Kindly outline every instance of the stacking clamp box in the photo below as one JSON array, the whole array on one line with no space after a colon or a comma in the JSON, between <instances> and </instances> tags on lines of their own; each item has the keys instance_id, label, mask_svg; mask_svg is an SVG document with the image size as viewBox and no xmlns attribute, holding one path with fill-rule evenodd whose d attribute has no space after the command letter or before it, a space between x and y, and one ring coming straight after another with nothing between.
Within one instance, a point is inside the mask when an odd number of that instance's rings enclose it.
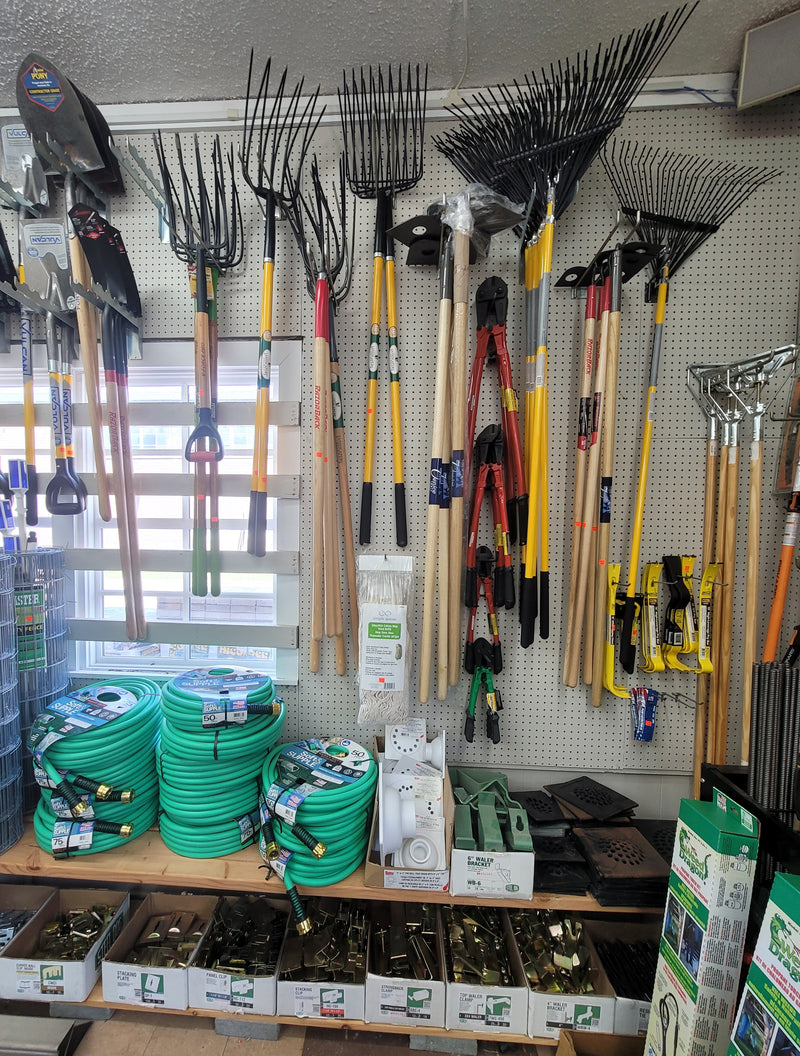
<instances>
[{"instance_id":1,"label":"stacking clamp box","mask_svg":"<svg viewBox=\"0 0 800 1056\"><path fill-rule=\"evenodd\" d=\"M277 1004L277 971L269 976L250 976L218 969L214 970L200 967L193 963L188 968L188 1004L190 1008L222 1011L230 1013L243 1013L275 1016ZM198 945L193 961L199 958L210 939L210 929ZM286 914L285 904L268 899L270 905ZM287 927L290 922L287 915Z\"/></svg>"},{"instance_id":2,"label":"stacking clamp box","mask_svg":"<svg viewBox=\"0 0 800 1056\"><path fill-rule=\"evenodd\" d=\"M778 873L775 877L761 927L727 1051L728 1056L760 1056L771 1053L793 1056L800 1051L800 877Z\"/></svg>"},{"instance_id":3,"label":"stacking clamp box","mask_svg":"<svg viewBox=\"0 0 800 1056\"><path fill-rule=\"evenodd\" d=\"M388 1023L420 1027L444 1027L446 998L445 965L441 912L436 908L436 954L439 970L437 979L421 981L413 978L390 977L379 975L370 970L366 975L365 1022ZM370 968L374 967L374 934L370 950Z\"/></svg>"},{"instance_id":4,"label":"stacking clamp box","mask_svg":"<svg viewBox=\"0 0 800 1056\"><path fill-rule=\"evenodd\" d=\"M509 986L492 986L458 983L447 980L445 1027L451 1029L523 1035L527 1033L529 994L527 982L507 913L502 911L503 934L515 983Z\"/></svg>"},{"instance_id":5,"label":"stacking clamp box","mask_svg":"<svg viewBox=\"0 0 800 1056\"><path fill-rule=\"evenodd\" d=\"M615 1032L616 999L613 989L603 968L588 930L584 927L582 941L587 946L589 954L589 966L594 987L593 992L585 994L571 994L544 992L530 988L529 1001L528 1034L534 1037L557 1039L563 1029L578 1032Z\"/></svg>"},{"instance_id":6,"label":"stacking clamp box","mask_svg":"<svg viewBox=\"0 0 800 1056\"><path fill-rule=\"evenodd\" d=\"M210 927L213 914L219 900L217 896L150 893L139 906L127 926L105 955L102 966L103 999L109 1003L185 1010L188 1006L188 970L195 958L202 938L193 952L186 967L146 967L126 962L125 957L131 950L152 917L177 911L194 913L207 924L205 930Z\"/></svg>"},{"instance_id":7,"label":"stacking clamp box","mask_svg":"<svg viewBox=\"0 0 800 1056\"><path fill-rule=\"evenodd\" d=\"M727 1050L737 995L758 845L756 820L727 798L718 794L715 803L682 800L679 815L645 1052L650 1056L724 1056Z\"/></svg>"},{"instance_id":8,"label":"stacking clamp box","mask_svg":"<svg viewBox=\"0 0 800 1056\"><path fill-rule=\"evenodd\" d=\"M41 907L29 922L11 941L0 956L0 998L41 1001L82 1002L88 997L100 974L102 959L122 931L129 914L130 896L125 892L103 889L56 891ZM116 907L114 916L82 961L52 960L34 958L42 928L70 910L88 910L99 904Z\"/></svg>"}]
</instances>

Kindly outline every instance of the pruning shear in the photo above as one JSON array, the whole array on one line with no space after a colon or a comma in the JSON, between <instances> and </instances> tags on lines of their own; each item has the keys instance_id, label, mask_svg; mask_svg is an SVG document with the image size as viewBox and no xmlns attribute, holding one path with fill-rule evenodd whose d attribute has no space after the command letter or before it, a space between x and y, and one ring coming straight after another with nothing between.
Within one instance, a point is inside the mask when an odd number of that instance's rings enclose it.
<instances>
[{"instance_id":1,"label":"pruning shear","mask_svg":"<svg viewBox=\"0 0 800 1056\"><path fill-rule=\"evenodd\" d=\"M492 671L493 661L493 646L487 639L480 637L473 642L474 671L471 683L465 725L465 738L469 744L474 740L475 714L478 697L483 688L485 695L487 708L486 727L487 737L496 745L500 740L499 718L498 713L503 708L500 694L495 690Z\"/></svg>"}]
</instances>

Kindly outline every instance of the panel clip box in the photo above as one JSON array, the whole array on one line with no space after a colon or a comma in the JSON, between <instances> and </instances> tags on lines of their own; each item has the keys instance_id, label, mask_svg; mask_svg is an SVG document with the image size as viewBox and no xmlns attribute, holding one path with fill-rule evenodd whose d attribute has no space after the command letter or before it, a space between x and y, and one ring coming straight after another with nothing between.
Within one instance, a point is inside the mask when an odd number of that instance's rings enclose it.
<instances>
[{"instance_id":1,"label":"panel clip box","mask_svg":"<svg viewBox=\"0 0 800 1056\"><path fill-rule=\"evenodd\" d=\"M758 846L757 826L753 817L722 795L713 803L682 800L679 814L645 1051L650 1056L659 1056L665 1049L675 1056L724 1056L727 1050L739 980Z\"/></svg>"}]
</instances>

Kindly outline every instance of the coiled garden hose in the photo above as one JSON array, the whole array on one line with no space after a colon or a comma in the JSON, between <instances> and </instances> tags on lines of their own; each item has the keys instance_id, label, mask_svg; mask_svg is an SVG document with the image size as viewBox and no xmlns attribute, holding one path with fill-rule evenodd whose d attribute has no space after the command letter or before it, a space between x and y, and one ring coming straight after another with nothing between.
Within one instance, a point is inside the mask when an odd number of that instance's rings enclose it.
<instances>
[{"instance_id":1,"label":"coiled garden hose","mask_svg":"<svg viewBox=\"0 0 800 1056\"><path fill-rule=\"evenodd\" d=\"M101 852L117 846L135 835L140 835L155 823L158 810L158 786L155 755L161 719L159 685L145 678L121 677L109 682L96 683L53 701L35 720L29 740L36 776L42 792L34 814L34 832L40 847L56 854L71 855Z\"/></svg>"},{"instance_id":2,"label":"coiled garden hose","mask_svg":"<svg viewBox=\"0 0 800 1056\"><path fill-rule=\"evenodd\" d=\"M255 839L258 833L258 808L259 776L266 753L278 742L286 711L269 677L243 668L217 668L188 671L165 684L162 693L163 721L158 759L162 839L171 850L185 857L202 858L230 855Z\"/></svg>"},{"instance_id":3,"label":"coiled garden hose","mask_svg":"<svg viewBox=\"0 0 800 1056\"><path fill-rule=\"evenodd\" d=\"M322 886L333 884L349 876L364 858L368 842L378 771L377 763L366 749L346 739L333 740L313 740L275 747L268 755L262 770L261 832L260 849L263 858L283 880L293 909L297 929L302 934L311 928L295 885Z\"/></svg>"}]
</instances>

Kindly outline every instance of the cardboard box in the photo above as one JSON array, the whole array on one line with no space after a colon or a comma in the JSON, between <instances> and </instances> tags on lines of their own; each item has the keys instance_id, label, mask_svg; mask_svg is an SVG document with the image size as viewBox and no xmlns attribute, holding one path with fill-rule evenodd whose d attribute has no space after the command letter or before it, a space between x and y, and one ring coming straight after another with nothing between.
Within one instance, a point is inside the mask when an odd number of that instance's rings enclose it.
<instances>
[{"instance_id":1,"label":"cardboard box","mask_svg":"<svg viewBox=\"0 0 800 1056\"><path fill-rule=\"evenodd\" d=\"M509 955L514 981L512 986L494 986L472 985L447 981L445 1025L447 1029L456 1029L505 1034L525 1034L527 1030L528 1012L528 986L513 936L507 913L502 913L504 939Z\"/></svg>"},{"instance_id":2,"label":"cardboard box","mask_svg":"<svg viewBox=\"0 0 800 1056\"><path fill-rule=\"evenodd\" d=\"M56 888L48 886L39 886L27 884L21 884L1 883L0 888L0 910L15 910L28 911L33 914L44 906L47 901L56 893ZM4 949L8 942L23 929L19 927L14 934L7 932L0 924L0 950ZM23 927L27 926L28 921Z\"/></svg>"},{"instance_id":3,"label":"cardboard box","mask_svg":"<svg viewBox=\"0 0 800 1056\"><path fill-rule=\"evenodd\" d=\"M650 922L634 923L620 921L596 920L592 919L587 925L593 941L610 941L635 942L646 941L659 943L661 931L659 923L654 920ZM621 996L615 992L614 1034L645 1037L646 1034L652 1001L638 1000Z\"/></svg>"},{"instance_id":4,"label":"cardboard box","mask_svg":"<svg viewBox=\"0 0 800 1056\"><path fill-rule=\"evenodd\" d=\"M589 964L593 975L594 989L592 993L581 995L541 992L531 988L529 996L528 1034L533 1037L557 1039L563 1029L579 1032L615 1032L616 996L599 959L588 929L584 926L583 939L589 951Z\"/></svg>"},{"instance_id":5,"label":"cardboard box","mask_svg":"<svg viewBox=\"0 0 800 1056\"><path fill-rule=\"evenodd\" d=\"M277 971L269 976L247 976L237 973L207 969L192 964L187 968L188 1004L190 1008L219 1010L230 1013L243 1013L275 1016L277 1004ZM195 960L199 958L211 936L210 928L197 948ZM284 913L288 926L288 917L285 904L269 899L269 904Z\"/></svg>"},{"instance_id":6,"label":"cardboard box","mask_svg":"<svg viewBox=\"0 0 800 1056\"><path fill-rule=\"evenodd\" d=\"M760 1056L767 1053L794 1054L800 1052L800 876L776 874L757 941L742 997L727 1050L728 1056Z\"/></svg>"},{"instance_id":7,"label":"cardboard box","mask_svg":"<svg viewBox=\"0 0 800 1056\"><path fill-rule=\"evenodd\" d=\"M188 967L196 956L197 946L185 968L145 967L125 962L125 958L146 926L149 919L154 916L177 911L193 912L206 923L206 929L210 926L212 915L219 900L216 896L152 893L147 895L132 917L129 924L108 951L102 965L102 981L103 997L106 1002L185 1010L188 1006Z\"/></svg>"},{"instance_id":8,"label":"cardboard box","mask_svg":"<svg viewBox=\"0 0 800 1056\"><path fill-rule=\"evenodd\" d=\"M364 1020L365 1006L365 985L292 981L284 981L279 978L277 984L277 1014L305 1018L315 1018L335 1020Z\"/></svg>"},{"instance_id":9,"label":"cardboard box","mask_svg":"<svg viewBox=\"0 0 800 1056\"><path fill-rule=\"evenodd\" d=\"M563 1030L554 1056L642 1056L644 1049L644 1039L636 1038L623 1038L609 1034L580 1033Z\"/></svg>"},{"instance_id":10,"label":"cardboard box","mask_svg":"<svg viewBox=\"0 0 800 1056\"><path fill-rule=\"evenodd\" d=\"M366 981L365 1006L364 1018L366 1022L389 1023L420 1027L444 1027L446 999L445 964L441 914L437 907L436 914L437 924L436 949L439 972L437 980L423 981L408 978L386 977L368 971Z\"/></svg>"},{"instance_id":11,"label":"cardboard box","mask_svg":"<svg viewBox=\"0 0 800 1056\"><path fill-rule=\"evenodd\" d=\"M455 896L474 896L484 898L517 898L523 900L531 900L533 891L534 853L530 851L522 852L484 852L453 848L451 855L450 882L451 893Z\"/></svg>"},{"instance_id":12,"label":"cardboard box","mask_svg":"<svg viewBox=\"0 0 800 1056\"><path fill-rule=\"evenodd\" d=\"M15 936L0 955L0 997L37 1001L82 1002L90 993L100 974L102 958L122 930L129 914L131 896L126 892L95 888L90 890L58 890L43 904L26 927ZM117 908L112 920L93 945L83 961L70 961L37 959L32 956L37 950L41 928L71 909L88 909L100 903Z\"/></svg>"},{"instance_id":13,"label":"cardboard box","mask_svg":"<svg viewBox=\"0 0 800 1056\"><path fill-rule=\"evenodd\" d=\"M447 891L450 883L450 869L446 868L439 870L424 870L408 868L395 868L381 863L377 848L378 838L378 811L376 802L370 834L369 847L364 874L364 883L366 887L412 890ZM454 808L453 793L448 771L445 766L443 789L443 813L445 825L445 855L447 863L451 862ZM378 736L375 747L376 754L382 752L384 747L384 739Z\"/></svg>"},{"instance_id":14,"label":"cardboard box","mask_svg":"<svg viewBox=\"0 0 800 1056\"><path fill-rule=\"evenodd\" d=\"M756 820L725 797L718 796L714 803L685 800L681 802L664 917L651 1013L648 1025L646 1052L652 1056L666 1050L673 1056L725 1056L734 1013L758 847Z\"/></svg>"}]
</instances>

